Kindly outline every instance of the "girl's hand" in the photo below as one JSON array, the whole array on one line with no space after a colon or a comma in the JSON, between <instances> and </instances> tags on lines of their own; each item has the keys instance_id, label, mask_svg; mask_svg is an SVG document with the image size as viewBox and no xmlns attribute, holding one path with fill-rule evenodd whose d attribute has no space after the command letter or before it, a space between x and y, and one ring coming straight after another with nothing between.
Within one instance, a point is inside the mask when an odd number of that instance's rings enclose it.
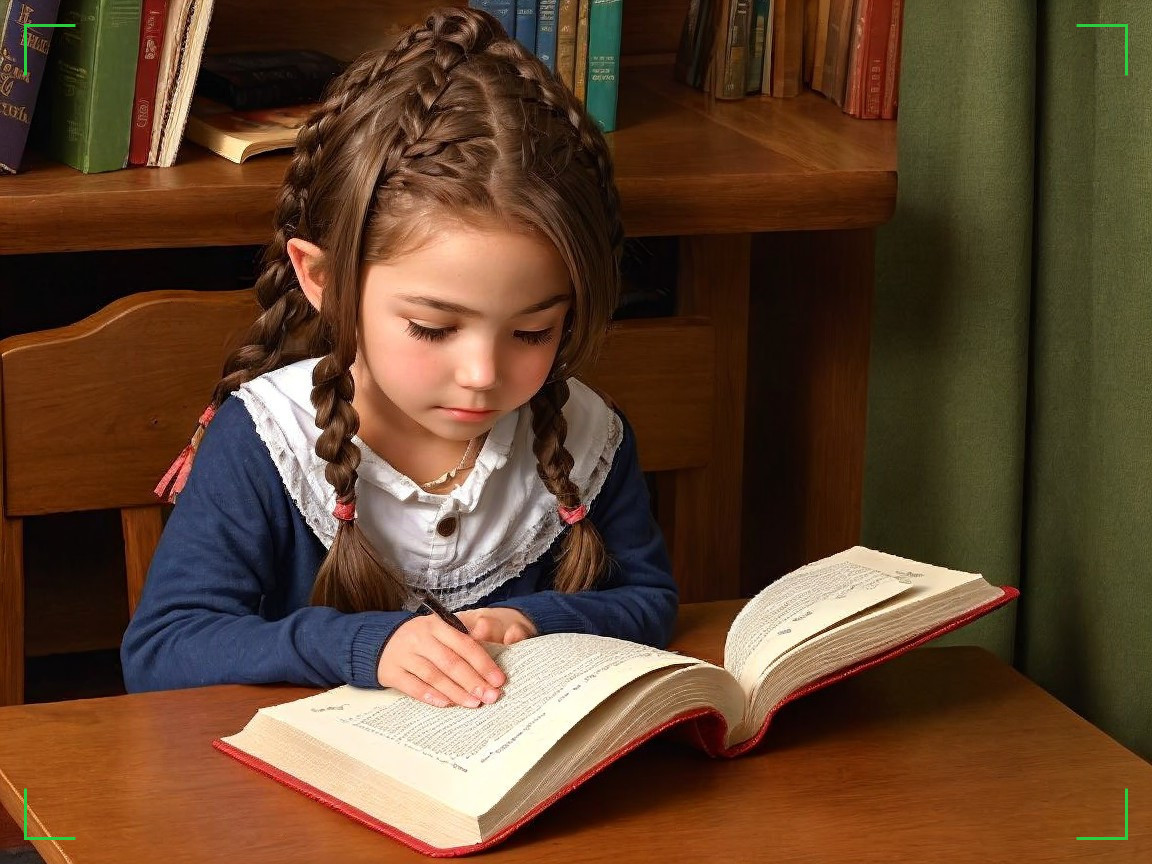
<instances>
[{"instance_id":1,"label":"girl's hand","mask_svg":"<svg viewBox=\"0 0 1152 864\"><path fill-rule=\"evenodd\" d=\"M421 615L413 618L398 627L385 645L378 664L378 680L381 686L395 688L411 697L439 707L447 707L454 704L472 708L495 702L501 695L500 689L505 683L505 675L485 649L475 638L460 632L434 615Z\"/></svg>"},{"instance_id":2,"label":"girl's hand","mask_svg":"<svg viewBox=\"0 0 1152 864\"><path fill-rule=\"evenodd\" d=\"M469 629L470 635L478 641L499 643L508 645L536 635L536 629L530 619L518 610L506 607L491 607L461 612L456 615Z\"/></svg>"}]
</instances>

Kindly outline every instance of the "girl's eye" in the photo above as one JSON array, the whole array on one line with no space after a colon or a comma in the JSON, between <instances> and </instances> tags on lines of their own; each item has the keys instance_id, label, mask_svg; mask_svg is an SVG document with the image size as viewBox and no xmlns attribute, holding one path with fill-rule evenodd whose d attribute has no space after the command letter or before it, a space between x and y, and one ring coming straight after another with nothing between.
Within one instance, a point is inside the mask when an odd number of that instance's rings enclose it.
<instances>
[{"instance_id":1,"label":"girl's eye","mask_svg":"<svg viewBox=\"0 0 1152 864\"><path fill-rule=\"evenodd\" d=\"M525 342L530 345L536 346L545 344L551 341L553 337L553 328L540 331L516 331L516 336Z\"/></svg>"},{"instance_id":2,"label":"girl's eye","mask_svg":"<svg viewBox=\"0 0 1152 864\"><path fill-rule=\"evenodd\" d=\"M427 328L409 320L408 324L407 333L414 338L434 342L441 341L457 329L452 327L442 328ZM552 340L554 327L540 331L515 331L515 336L529 345L536 346L546 344Z\"/></svg>"},{"instance_id":3,"label":"girl's eye","mask_svg":"<svg viewBox=\"0 0 1152 864\"><path fill-rule=\"evenodd\" d=\"M418 339L434 342L443 340L455 328L427 328L410 321L406 332L411 336Z\"/></svg>"}]
</instances>

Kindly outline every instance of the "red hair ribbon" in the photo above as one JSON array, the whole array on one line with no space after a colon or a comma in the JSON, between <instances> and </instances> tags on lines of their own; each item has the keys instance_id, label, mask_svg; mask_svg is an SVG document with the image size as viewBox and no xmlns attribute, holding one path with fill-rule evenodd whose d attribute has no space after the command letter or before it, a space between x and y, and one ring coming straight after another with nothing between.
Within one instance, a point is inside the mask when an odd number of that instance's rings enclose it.
<instances>
[{"instance_id":1,"label":"red hair ribbon","mask_svg":"<svg viewBox=\"0 0 1152 864\"><path fill-rule=\"evenodd\" d=\"M587 509L586 505L582 504L575 508L567 508L563 506L558 506L558 512L562 520L568 524L573 525L583 519L587 514Z\"/></svg>"},{"instance_id":2,"label":"red hair ribbon","mask_svg":"<svg viewBox=\"0 0 1152 864\"><path fill-rule=\"evenodd\" d=\"M355 499L345 502L338 502L333 511L333 516L338 520L348 522L352 522L355 518Z\"/></svg>"},{"instance_id":3,"label":"red hair ribbon","mask_svg":"<svg viewBox=\"0 0 1152 864\"><path fill-rule=\"evenodd\" d=\"M185 446L179 455L162 477L154 492L160 499L166 499L168 503L175 503L177 497L182 490L190 473L198 446L206 428L215 415L215 407L210 403L200 415L198 426L189 444Z\"/></svg>"}]
</instances>

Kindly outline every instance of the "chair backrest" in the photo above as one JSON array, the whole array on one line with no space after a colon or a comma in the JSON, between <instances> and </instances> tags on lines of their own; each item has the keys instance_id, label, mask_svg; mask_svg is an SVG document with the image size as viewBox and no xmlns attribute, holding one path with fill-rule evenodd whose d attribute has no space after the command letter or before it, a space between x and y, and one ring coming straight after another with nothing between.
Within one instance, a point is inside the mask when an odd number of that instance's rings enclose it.
<instances>
[{"instance_id":1,"label":"chair backrest","mask_svg":"<svg viewBox=\"0 0 1152 864\"><path fill-rule=\"evenodd\" d=\"M219 376L224 359L238 344L260 311L252 290L229 292L163 291L140 293L118 300L73 326L14 336L0 342L0 446L3 515L6 521L41 514L120 508L124 527L130 613L134 608L161 526L161 506L153 491L161 475L185 446Z\"/></svg>"}]
</instances>

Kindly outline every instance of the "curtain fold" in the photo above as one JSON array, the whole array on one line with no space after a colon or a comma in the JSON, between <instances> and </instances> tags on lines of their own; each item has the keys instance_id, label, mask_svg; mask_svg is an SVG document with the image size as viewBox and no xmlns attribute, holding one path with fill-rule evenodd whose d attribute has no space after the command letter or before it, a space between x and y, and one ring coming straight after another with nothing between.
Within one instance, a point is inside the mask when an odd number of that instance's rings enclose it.
<instances>
[{"instance_id":1,"label":"curtain fold","mask_svg":"<svg viewBox=\"0 0 1152 864\"><path fill-rule=\"evenodd\" d=\"M944 640L985 645L1144 758L1152 757L1152 335L1152 93L1139 65L1152 34L1152 3L1119 0L1028 2L907 0L899 125L899 192L895 218L878 232L862 542L869 546L983 574L994 583L1019 585L1021 600ZM1128 24L1129 75L1124 75L1124 28L1081 28L1077 24Z\"/></svg>"}]
</instances>

